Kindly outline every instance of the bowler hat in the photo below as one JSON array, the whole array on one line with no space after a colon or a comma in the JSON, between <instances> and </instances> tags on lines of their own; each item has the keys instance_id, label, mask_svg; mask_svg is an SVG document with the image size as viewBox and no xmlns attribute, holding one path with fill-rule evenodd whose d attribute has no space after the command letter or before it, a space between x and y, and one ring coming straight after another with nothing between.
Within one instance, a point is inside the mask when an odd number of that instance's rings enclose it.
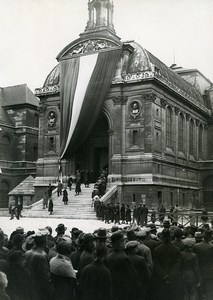
<instances>
[{"instance_id":1,"label":"bowler hat","mask_svg":"<svg viewBox=\"0 0 213 300\"><path fill-rule=\"evenodd\" d=\"M124 238L123 233L121 231L117 231L113 233L111 237L111 239L112 243L116 243L122 241Z\"/></svg>"},{"instance_id":2,"label":"bowler hat","mask_svg":"<svg viewBox=\"0 0 213 300\"><path fill-rule=\"evenodd\" d=\"M83 244L87 244L89 242L93 241L94 238L92 234L91 233L87 233L83 235Z\"/></svg>"},{"instance_id":3,"label":"bowler hat","mask_svg":"<svg viewBox=\"0 0 213 300\"><path fill-rule=\"evenodd\" d=\"M94 237L100 239L106 239L107 237L106 229L104 228L100 228L97 230L98 231L94 233Z\"/></svg>"},{"instance_id":4,"label":"bowler hat","mask_svg":"<svg viewBox=\"0 0 213 300\"><path fill-rule=\"evenodd\" d=\"M83 242L84 234L85 233L81 232L75 242L77 246L81 246Z\"/></svg>"},{"instance_id":5,"label":"bowler hat","mask_svg":"<svg viewBox=\"0 0 213 300\"><path fill-rule=\"evenodd\" d=\"M61 233L65 231L66 231L67 227L64 226L64 224L59 224L55 230L57 233Z\"/></svg>"},{"instance_id":6,"label":"bowler hat","mask_svg":"<svg viewBox=\"0 0 213 300\"><path fill-rule=\"evenodd\" d=\"M20 226L16 228L16 232L22 234L24 233L24 228Z\"/></svg>"},{"instance_id":7,"label":"bowler hat","mask_svg":"<svg viewBox=\"0 0 213 300\"><path fill-rule=\"evenodd\" d=\"M119 227L117 225L113 225L111 229L112 234L113 233L119 230Z\"/></svg>"}]
</instances>

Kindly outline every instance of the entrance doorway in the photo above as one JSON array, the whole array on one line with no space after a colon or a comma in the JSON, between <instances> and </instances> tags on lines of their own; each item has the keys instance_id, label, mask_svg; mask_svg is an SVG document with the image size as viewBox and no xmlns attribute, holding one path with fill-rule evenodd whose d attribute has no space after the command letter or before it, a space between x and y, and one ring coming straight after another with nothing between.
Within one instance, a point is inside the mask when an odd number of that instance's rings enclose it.
<instances>
[{"instance_id":1,"label":"entrance doorway","mask_svg":"<svg viewBox=\"0 0 213 300\"><path fill-rule=\"evenodd\" d=\"M108 148L106 147L102 147L98 148L95 148L94 151L94 168L93 166L95 180L97 180L101 173L104 168L108 168Z\"/></svg>"},{"instance_id":2,"label":"entrance doorway","mask_svg":"<svg viewBox=\"0 0 213 300\"><path fill-rule=\"evenodd\" d=\"M101 114L94 127L90 135L84 143L80 146L78 151L75 154L75 171L78 169L82 170L87 170L92 173L92 181L95 182L100 175L103 168L108 167L108 162L109 158L108 154L109 144L108 130L109 130L108 122L104 114Z\"/></svg>"}]
</instances>

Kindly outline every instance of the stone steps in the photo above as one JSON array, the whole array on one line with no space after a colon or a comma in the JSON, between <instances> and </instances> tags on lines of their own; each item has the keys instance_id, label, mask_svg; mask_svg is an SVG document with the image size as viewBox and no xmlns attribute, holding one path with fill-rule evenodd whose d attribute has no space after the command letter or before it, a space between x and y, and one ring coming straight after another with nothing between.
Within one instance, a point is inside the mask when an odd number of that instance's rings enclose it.
<instances>
[{"instance_id":1,"label":"stone steps","mask_svg":"<svg viewBox=\"0 0 213 300\"><path fill-rule=\"evenodd\" d=\"M90 219L97 220L96 215L93 208L91 206L91 196L93 187L86 188L82 185L82 191L79 196L75 196L75 190L68 191L68 204L65 206L62 200L63 197L61 196L58 197L55 190L52 197L54 205L53 210L53 214L50 216L47 208L43 209L43 204L42 200L39 201L32 206L32 208L23 210L23 217L27 217L54 218L77 219Z\"/></svg>"}]
</instances>

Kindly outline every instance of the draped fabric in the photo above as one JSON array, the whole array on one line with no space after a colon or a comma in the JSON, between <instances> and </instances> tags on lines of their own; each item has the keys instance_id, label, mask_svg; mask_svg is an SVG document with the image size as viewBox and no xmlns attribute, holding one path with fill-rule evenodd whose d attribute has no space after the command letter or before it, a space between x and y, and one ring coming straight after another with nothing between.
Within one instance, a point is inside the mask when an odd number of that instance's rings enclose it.
<instances>
[{"instance_id":1,"label":"draped fabric","mask_svg":"<svg viewBox=\"0 0 213 300\"><path fill-rule=\"evenodd\" d=\"M61 131L61 158L67 158L83 143L90 133L97 120L103 106L104 100L112 81L116 66L121 53L121 49L116 49L114 50L106 51L74 58L60 62L61 66Z\"/></svg>"},{"instance_id":2,"label":"draped fabric","mask_svg":"<svg viewBox=\"0 0 213 300\"><path fill-rule=\"evenodd\" d=\"M60 131L61 143L61 149L64 149L66 145L66 140L68 136L71 122L72 108L75 92L75 90L77 82L79 69L79 58L73 58L72 60L64 61L60 62L61 71L60 69L61 78L63 78L63 83L61 86L61 99L66 99L66 101L61 101L60 105L61 115Z\"/></svg>"}]
</instances>

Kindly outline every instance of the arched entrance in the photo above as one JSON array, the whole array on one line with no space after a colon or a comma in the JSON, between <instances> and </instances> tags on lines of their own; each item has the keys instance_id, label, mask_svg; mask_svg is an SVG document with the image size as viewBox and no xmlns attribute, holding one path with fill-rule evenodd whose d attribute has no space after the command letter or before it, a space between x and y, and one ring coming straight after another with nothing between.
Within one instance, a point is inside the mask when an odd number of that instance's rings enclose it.
<instances>
[{"instance_id":1,"label":"arched entrance","mask_svg":"<svg viewBox=\"0 0 213 300\"><path fill-rule=\"evenodd\" d=\"M108 167L108 163L109 157L108 153L109 143L109 138L108 133L109 129L108 122L103 112L99 117L90 135L87 139L79 148L79 149L75 155L75 169L85 170L89 170L92 174L92 178L91 178L93 182L100 176L102 169Z\"/></svg>"},{"instance_id":2,"label":"arched entrance","mask_svg":"<svg viewBox=\"0 0 213 300\"><path fill-rule=\"evenodd\" d=\"M203 183L203 205L208 208L213 208L213 176L210 176L206 178Z\"/></svg>"},{"instance_id":3,"label":"arched entrance","mask_svg":"<svg viewBox=\"0 0 213 300\"><path fill-rule=\"evenodd\" d=\"M0 208L7 208L8 206L8 200L9 186L8 182L3 180L1 183L0 194L1 195L0 200L1 200L0 203Z\"/></svg>"}]
</instances>

